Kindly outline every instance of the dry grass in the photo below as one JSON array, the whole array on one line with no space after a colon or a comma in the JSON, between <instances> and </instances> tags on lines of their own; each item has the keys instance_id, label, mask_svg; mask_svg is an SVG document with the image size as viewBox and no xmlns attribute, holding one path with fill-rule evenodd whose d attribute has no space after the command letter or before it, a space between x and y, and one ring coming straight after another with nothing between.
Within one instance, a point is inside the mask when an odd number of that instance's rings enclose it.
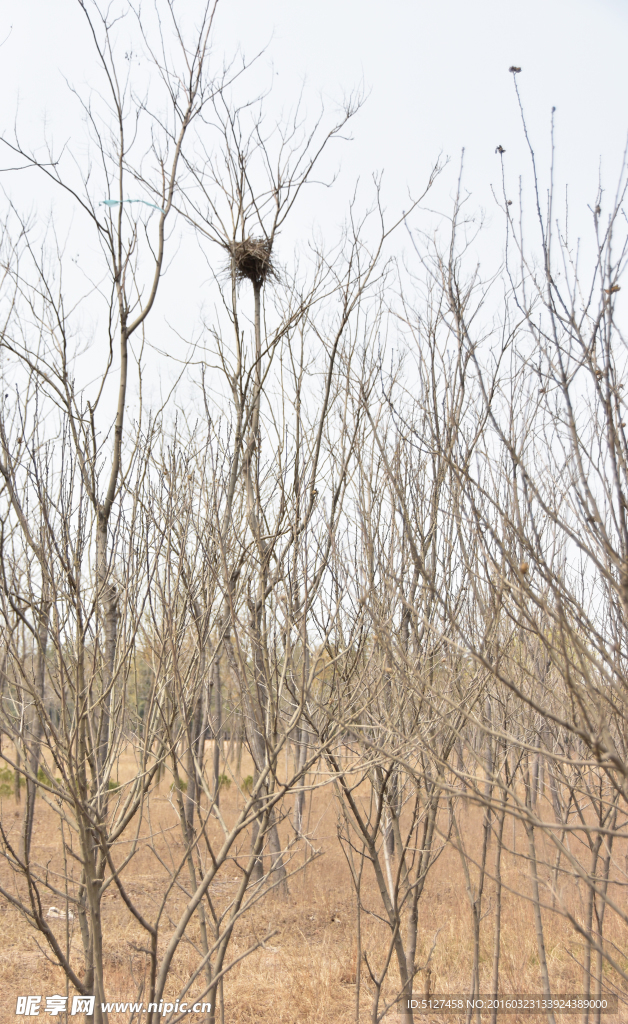
<instances>
[{"instance_id":1,"label":"dry grass","mask_svg":"<svg viewBox=\"0 0 628 1024\"><path fill-rule=\"evenodd\" d=\"M314 791L308 813L315 844L324 854L291 880L288 898L270 894L241 922L230 951L237 956L270 926L279 930L268 947L257 951L230 973L225 982L226 1021L230 1024L347 1024L355 1020L356 960L355 900L347 867L336 837L336 810L329 787ZM419 961L437 939L431 963L433 992L461 992L468 988L472 962L471 919L458 852L449 846L436 864L420 903ZM13 1021L17 995L66 993L64 973L47 959L44 949L15 909L0 899L1 981L0 1022ZM501 986L504 992L541 992L531 905L514 894L529 891L525 859L506 855L503 864L504 886L514 892L504 895ZM117 895L108 889L103 908L108 999L124 1001L137 999L147 958L138 949L146 940ZM580 960L583 947L564 918L545 913L546 938L552 983L556 992L581 992ZM146 849L136 857L126 875L130 892L148 915L161 894L167 873L157 871L154 858ZM40 801L38 805L35 859L57 870L62 866L59 828L53 811ZM184 849L176 830L176 817L165 778L152 807L152 830L167 829L161 852L174 857ZM489 988L493 934L493 882L489 879L485 891L482 954L483 991ZM377 961L387 940L387 928L373 917L363 916L362 941L370 959ZM192 945L183 944L175 961L167 996L174 996L198 960ZM460 813L465 840L471 852L480 843L481 813L471 806ZM227 900L237 878L237 869L231 863L211 892L219 906ZM8 829L18 830L20 817L13 798L3 799L2 820ZM371 983L362 964L361 1022L370 1020ZM379 910L379 898L373 877L365 874L364 897L365 905ZM234 786L221 797L226 816L234 811L239 798ZM446 1023L465 1019L457 1016L417 1016L416 1020ZM508 1015L508 1022L532 1024L543 1017ZM608 1022L628 1021L628 1012L602 1018ZM66 926L63 920L54 922L56 933L63 939ZM80 936L74 935L71 941L80 961ZM519 854L523 852L523 833L514 834ZM297 850L292 868L303 862L303 847ZM282 838L288 838L289 824L286 820L280 827ZM111 1024L127 1019L126 1015L110 1014ZM12 884L2 865L3 884ZM513 840L512 824L508 824L508 843ZM245 850L249 841L244 836L239 849ZM423 979L418 976L416 989L422 991ZM386 1020L395 1021L397 1014L392 1010ZM396 980L393 969L389 994Z\"/></svg>"}]
</instances>

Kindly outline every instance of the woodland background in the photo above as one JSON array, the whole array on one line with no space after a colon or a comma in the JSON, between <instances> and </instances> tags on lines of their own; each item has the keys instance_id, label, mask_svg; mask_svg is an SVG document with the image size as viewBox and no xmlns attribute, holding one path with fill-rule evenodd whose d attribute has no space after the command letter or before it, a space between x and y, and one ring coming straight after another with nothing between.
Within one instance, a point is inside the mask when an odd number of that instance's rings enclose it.
<instances>
[{"instance_id":1,"label":"woodland background","mask_svg":"<svg viewBox=\"0 0 628 1024\"><path fill-rule=\"evenodd\" d=\"M77 16L87 19L101 86L76 92L82 141L28 148L17 126L2 139L18 174L38 175L70 202L89 245L78 260L55 208L47 221L6 197L0 233L0 520L1 854L5 1019L27 986L96 996L95 1022L135 1019L136 1013L101 1010L104 1002L143 1000L153 1024L161 1001L208 1000L212 1021L432 1020L407 1004L434 993L619 996L618 1020L628 1019L627 904L628 437L620 283L626 263L626 163L611 196L601 185L588 211L589 237L571 240L568 204L541 185L514 66L510 70L530 159L525 184L510 185L504 148L499 146L503 261L488 277L473 252L479 228L461 176L447 215L426 230L421 213L445 163L440 160L406 208L391 214L382 202L380 177L355 193L336 234L284 243L306 190L334 183L326 152L345 136L363 98L351 95L340 110L311 117L302 101L279 121L266 115L267 96L246 93L247 62L218 59L212 47L214 4L191 27L170 0L143 11L122 3L143 57L141 75L120 43L118 10L78 0ZM182 337L179 282L193 265L205 267L207 299L192 337ZM164 351L177 365L175 381L159 382L155 353ZM496 1020L470 1012L434 1020ZM580 1022L600 1021L599 1009L583 1007ZM555 1021L553 1011L510 1019Z\"/></svg>"}]
</instances>

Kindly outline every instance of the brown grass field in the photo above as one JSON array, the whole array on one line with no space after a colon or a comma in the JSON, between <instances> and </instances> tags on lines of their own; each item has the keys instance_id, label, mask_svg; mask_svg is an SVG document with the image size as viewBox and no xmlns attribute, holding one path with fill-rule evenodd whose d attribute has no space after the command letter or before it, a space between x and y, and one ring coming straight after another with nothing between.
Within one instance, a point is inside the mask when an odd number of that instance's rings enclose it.
<instances>
[{"instance_id":1,"label":"brown grass field","mask_svg":"<svg viewBox=\"0 0 628 1024\"><path fill-rule=\"evenodd\" d=\"M306 813L312 843L323 854L291 879L288 898L269 893L241 922L232 943L230 959L244 951L270 927L279 931L267 947L257 950L224 979L225 1019L229 1024L348 1024L356 1019L356 925L355 900L348 869L337 838L337 807L332 786L320 785L307 800ZM472 960L470 912L459 855L450 845L436 862L419 905L419 941L417 962L422 962L435 940L431 964L431 992L458 993L468 990ZM47 956L42 943L12 906L0 898L0 1024L14 1020L17 995L66 993L65 977ZM531 903L514 894L529 891L525 859L504 854L502 874L505 888L503 912L501 984L503 993L541 993ZM108 1000L138 1001L147 959L140 949L146 938L111 886L104 898L105 965ZM580 993L582 943L563 917L546 911L544 919L551 980L554 992ZM138 853L125 875L129 892L149 917L168 875L146 848ZM161 852L166 861L184 850L166 777L151 804L153 834L163 829ZM38 799L34 859L54 870L63 870L59 824L55 812ZM482 957L483 992L490 978L493 934L492 879L485 886ZM372 916L362 915L362 947L375 962L386 944L388 929ZM170 989L173 999L198 958L191 944L182 943L175 961ZM481 811L470 805L462 808L461 819L468 850L480 843ZM231 863L210 891L217 905L224 904L237 882L237 868ZM2 818L6 830L18 831L21 814L13 797L3 797ZM371 982L362 963L360 1022L370 1021ZM374 877L365 871L363 902L380 910ZM415 1013L416 1022L447 1024L465 1020L465 1016ZM234 785L220 797L226 818L241 798ZM502 1018L512 1024L534 1024L546 1016L508 1014ZM628 1021L627 1007L602 1019L610 1024ZM304 861L304 846L299 846L289 867L293 870ZM2 884L10 888L15 884L2 863ZM287 819L279 826L282 841L292 832ZM110 1013L111 1024L128 1020L128 1014ZM523 830L513 833L519 851L523 851ZM425 978L419 973L414 990L422 994ZM65 921L54 921L60 937L65 937ZM513 839L512 821L506 824L508 845ZM70 936L78 955L81 937ZM242 837L240 851L248 849L248 837ZM557 1018L566 1021L579 1019L570 1014ZM397 1021L394 1008L385 1021ZM196 939L195 927L190 926L189 939ZM623 887L615 898L626 900Z\"/></svg>"}]
</instances>

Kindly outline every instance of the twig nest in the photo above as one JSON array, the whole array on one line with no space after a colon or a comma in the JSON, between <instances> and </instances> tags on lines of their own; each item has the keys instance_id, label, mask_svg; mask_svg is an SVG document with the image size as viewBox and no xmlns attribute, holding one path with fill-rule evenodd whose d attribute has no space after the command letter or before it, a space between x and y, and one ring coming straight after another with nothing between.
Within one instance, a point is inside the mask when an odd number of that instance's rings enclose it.
<instances>
[{"instance_id":1,"label":"twig nest","mask_svg":"<svg viewBox=\"0 0 628 1024\"><path fill-rule=\"evenodd\" d=\"M238 280L246 279L257 285L261 285L270 277L276 277L276 272L271 257L271 243L269 239L249 237L241 241L232 241L227 245L231 256L232 266Z\"/></svg>"}]
</instances>

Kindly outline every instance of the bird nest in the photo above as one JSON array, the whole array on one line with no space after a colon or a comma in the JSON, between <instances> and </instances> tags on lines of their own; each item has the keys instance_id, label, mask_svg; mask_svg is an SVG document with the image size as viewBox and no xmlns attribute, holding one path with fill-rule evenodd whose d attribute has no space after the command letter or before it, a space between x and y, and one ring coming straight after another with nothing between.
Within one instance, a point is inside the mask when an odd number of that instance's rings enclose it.
<instances>
[{"instance_id":1,"label":"bird nest","mask_svg":"<svg viewBox=\"0 0 628 1024\"><path fill-rule=\"evenodd\" d=\"M271 258L271 242L264 238L256 238L250 237L240 241L232 241L227 245L231 256L231 267L238 280L246 279L257 285L261 285L269 278L276 277L276 271Z\"/></svg>"}]
</instances>

